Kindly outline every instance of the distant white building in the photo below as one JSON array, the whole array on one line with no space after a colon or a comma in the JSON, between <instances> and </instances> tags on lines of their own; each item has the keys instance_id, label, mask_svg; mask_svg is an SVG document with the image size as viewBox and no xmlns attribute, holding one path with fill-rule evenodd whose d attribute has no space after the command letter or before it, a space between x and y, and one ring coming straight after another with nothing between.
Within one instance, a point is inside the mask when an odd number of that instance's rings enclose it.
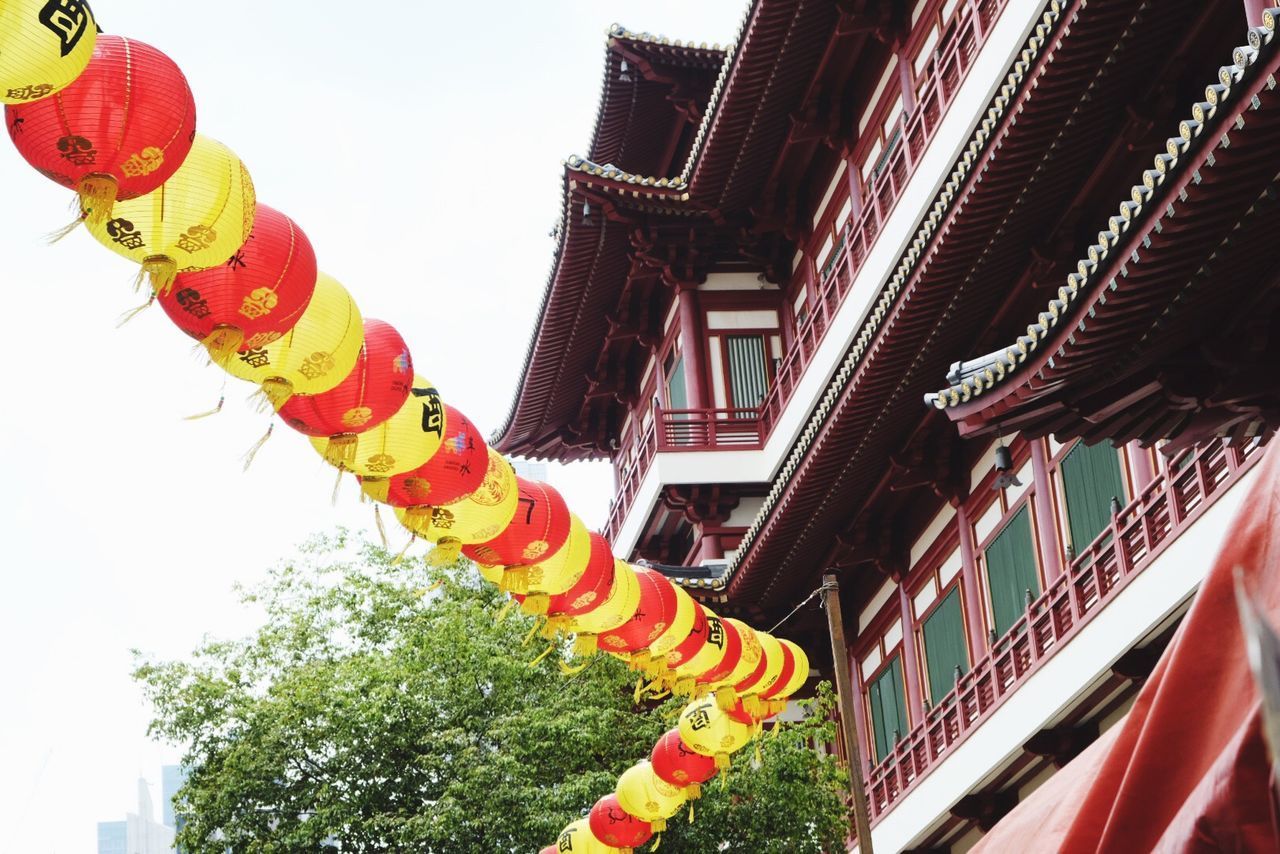
<instances>
[{"instance_id":1,"label":"distant white building","mask_svg":"<svg viewBox=\"0 0 1280 854\"><path fill-rule=\"evenodd\" d=\"M98 827L98 854L168 854L174 850L175 830L155 819L153 802L148 784L142 777L138 779L138 812L128 813L124 822L99 822Z\"/></svg>"}]
</instances>

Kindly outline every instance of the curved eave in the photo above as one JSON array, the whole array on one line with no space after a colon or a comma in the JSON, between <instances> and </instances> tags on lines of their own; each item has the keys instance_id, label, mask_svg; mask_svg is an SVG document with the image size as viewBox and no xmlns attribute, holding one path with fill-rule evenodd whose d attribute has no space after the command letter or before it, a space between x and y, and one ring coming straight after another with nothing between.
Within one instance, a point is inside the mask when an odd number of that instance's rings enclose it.
<instances>
[{"instance_id":1,"label":"curved eave","mask_svg":"<svg viewBox=\"0 0 1280 854\"><path fill-rule=\"evenodd\" d=\"M1084 340L1085 331L1104 310L1108 291L1115 291L1129 274L1128 267L1140 264L1154 242L1161 243L1162 219L1174 219L1179 205L1187 201L1189 183L1226 183L1212 177L1220 156L1214 152L1231 147L1231 133L1239 137L1249 130L1245 116L1273 100L1280 55L1274 41L1275 18L1266 16L1271 26L1251 29L1248 44L1235 49L1231 65L1221 67L1218 80L1206 87L1205 99L1193 105L1190 116L1179 124L1178 132L1154 158L1154 168L1147 169L1098 234L1098 240L1080 260L1064 286L1016 341L992 353L951 366L949 387L925 396L926 404L945 411L952 420L975 427L996 422L1054 392L1061 384L1063 370Z\"/></svg>"}]
</instances>

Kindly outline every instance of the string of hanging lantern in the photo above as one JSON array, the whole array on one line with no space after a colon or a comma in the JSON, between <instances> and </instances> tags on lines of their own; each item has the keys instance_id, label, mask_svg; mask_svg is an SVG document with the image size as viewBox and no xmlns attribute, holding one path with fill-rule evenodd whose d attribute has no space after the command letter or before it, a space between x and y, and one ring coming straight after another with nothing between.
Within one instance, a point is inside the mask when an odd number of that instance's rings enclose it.
<instances>
[{"instance_id":1,"label":"string of hanging lantern","mask_svg":"<svg viewBox=\"0 0 1280 854\"><path fill-rule=\"evenodd\" d=\"M207 350L211 364L258 387L263 406L304 437L338 473L356 475L366 498L390 508L412 537L432 543L429 559L442 564L465 555L526 614L547 646L530 666L554 657L566 674L601 652L624 660L638 673L635 700L671 694L690 698L678 724L582 819L569 825L549 851L627 851L648 841L753 739L809 677L809 662L797 645L714 613L658 572L617 559L600 533L590 532L551 485L517 477L509 461L485 444L472 422L417 373L406 343L391 324L363 317L347 288L318 269L315 251L300 227L286 215L258 202L249 172L229 148L197 132L195 99L179 66L154 46L101 32L86 0L0 0L0 94L10 138L26 162L73 194L78 216L57 237L83 226L105 247L139 265L138 279L173 323ZM247 455L246 466L271 432Z\"/></svg>"}]
</instances>

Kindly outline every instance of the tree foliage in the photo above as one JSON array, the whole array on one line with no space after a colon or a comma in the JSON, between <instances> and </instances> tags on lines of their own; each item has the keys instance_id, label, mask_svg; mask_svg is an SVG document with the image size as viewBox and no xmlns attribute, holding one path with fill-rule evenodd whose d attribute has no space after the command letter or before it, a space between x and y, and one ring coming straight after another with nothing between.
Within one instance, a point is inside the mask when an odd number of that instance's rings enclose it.
<instances>
[{"instance_id":1,"label":"tree foliage","mask_svg":"<svg viewBox=\"0 0 1280 854\"><path fill-rule=\"evenodd\" d=\"M637 707L633 699L634 678L619 661L601 655L579 674L564 677L555 666L556 654L537 667L529 666L546 642L528 639L532 621L514 614L498 620L504 601L466 564L439 570L411 560L394 567L385 550L339 536L312 541L294 561L273 569L260 589L244 594L245 603L265 612L264 624L250 637L234 641L206 641L187 661L140 661L135 672L155 710L151 733L185 748L190 777L176 800L185 823L177 841L189 852L304 852L335 845L343 851L536 852L614 786L620 772L644 756L679 714L680 703ZM671 851L813 852L839 849L847 828L842 807L843 773L808 745L833 737L823 710L781 730L743 753L725 786L714 780L696 804L696 823L675 818L661 845ZM829 704L829 689L816 702Z\"/></svg>"}]
</instances>

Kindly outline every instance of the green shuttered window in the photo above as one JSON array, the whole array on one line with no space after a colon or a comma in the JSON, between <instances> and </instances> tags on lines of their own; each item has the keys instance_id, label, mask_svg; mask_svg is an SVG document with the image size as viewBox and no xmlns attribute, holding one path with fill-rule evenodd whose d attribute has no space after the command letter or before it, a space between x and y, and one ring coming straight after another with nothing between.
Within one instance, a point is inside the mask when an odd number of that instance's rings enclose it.
<instances>
[{"instance_id":1,"label":"green shuttered window","mask_svg":"<svg viewBox=\"0 0 1280 854\"><path fill-rule=\"evenodd\" d=\"M890 754L897 740L907 733L907 719L904 695L902 667L900 656L894 656L889 665L869 686L869 693L874 744L877 764Z\"/></svg>"},{"instance_id":2,"label":"green shuttered window","mask_svg":"<svg viewBox=\"0 0 1280 854\"><path fill-rule=\"evenodd\" d=\"M1026 591L1030 590L1033 596L1039 596L1040 588L1033 545L1028 507L1024 504L1013 516L1005 527L985 550L985 560L996 635L1003 635L1026 610Z\"/></svg>"},{"instance_id":3,"label":"green shuttered window","mask_svg":"<svg viewBox=\"0 0 1280 854\"><path fill-rule=\"evenodd\" d=\"M767 363L765 357L765 338L761 335L731 335L726 338L731 409L755 409L761 404L768 391Z\"/></svg>"},{"instance_id":4,"label":"green shuttered window","mask_svg":"<svg viewBox=\"0 0 1280 854\"><path fill-rule=\"evenodd\" d=\"M1078 553L1087 548L1108 525L1111 517L1110 507L1112 496L1126 504L1126 493L1118 453L1105 442L1089 447L1080 441L1063 459L1060 466L1072 544Z\"/></svg>"},{"instance_id":5,"label":"green shuttered window","mask_svg":"<svg viewBox=\"0 0 1280 854\"><path fill-rule=\"evenodd\" d=\"M929 683L930 703L935 704L954 688L956 667L963 673L968 669L968 656L966 646L960 592L956 586L934 610L923 624L922 632Z\"/></svg>"}]
</instances>

